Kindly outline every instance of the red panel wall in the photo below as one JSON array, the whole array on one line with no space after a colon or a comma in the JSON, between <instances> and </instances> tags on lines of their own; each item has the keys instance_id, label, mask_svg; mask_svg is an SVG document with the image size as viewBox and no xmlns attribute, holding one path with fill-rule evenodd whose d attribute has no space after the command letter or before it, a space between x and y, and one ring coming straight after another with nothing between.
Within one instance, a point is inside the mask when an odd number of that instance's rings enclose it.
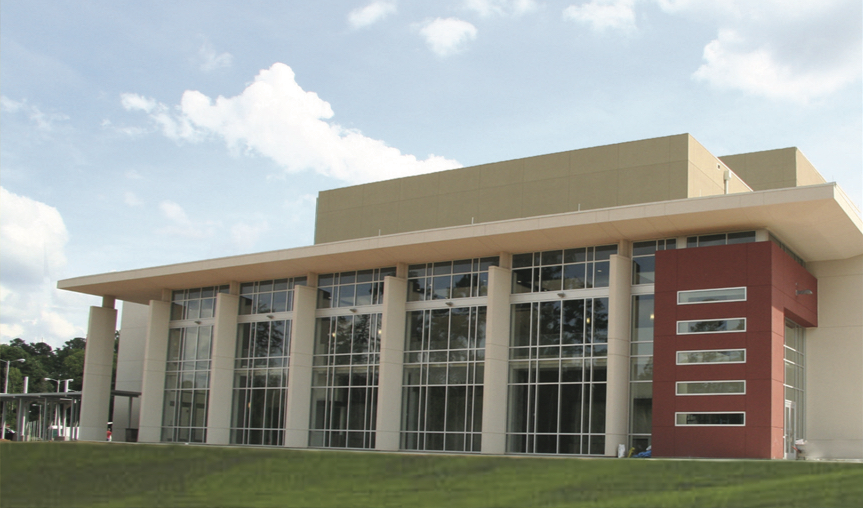
<instances>
[{"instance_id":1,"label":"red panel wall","mask_svg":"<svg viewBox=\"0 0 863 508\"><path fill-rule=\"evenodd\" d=\"M783 458L784 361L784 329L786 316L805 327L817 326L817 280L772 242L753 243L662 251L656 254L653 415L652 452L654 456L757 458ZM746 380L746 395L676 396L675 382L700 380ZM746 348L746 364L676 365L676 352L686 350L733 349ZM697 412L701 411L746 412L745 427L675 426L675 412ZM681 290L720 288L747 286L747 301L677 305L677 292ZM734 318L747 318L746 332L676 335L676 323L680 320ZM813 295L797 295L797 289L811 289Z\"/></svg>"}]
</instances>

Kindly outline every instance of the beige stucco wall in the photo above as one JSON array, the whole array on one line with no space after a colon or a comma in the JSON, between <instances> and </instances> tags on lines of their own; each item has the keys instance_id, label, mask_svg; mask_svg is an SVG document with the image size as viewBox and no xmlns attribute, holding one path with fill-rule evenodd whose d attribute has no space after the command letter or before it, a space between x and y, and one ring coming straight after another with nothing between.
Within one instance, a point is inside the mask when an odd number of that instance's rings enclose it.
<instances>
[{"instance_id":1,"label":"beige stucco wall","mask_svg":"<svg viewBox=\"0 0 863 508\"><path fill-rule=\"evenodd\" d=\"M822 456L834 458L863 458L863 255L849 259L836 261L814 262L806 264L809 271L818 278L818 327L806 331L806 380L807 453L814 457Z\"/></svg>"},{"instance_id":2,"label":"beige stucco wall","mask_svg":"<svg viewBox=\"0 0 863 508\"><path fill-rule=\"evenodd\" d=\"M115 389L123 391L141 392L143 376L143 362L149 313L149 306L123 301L120 322L120 339L117 362ZM132 398L131 426L129 420L129 407L130 399L125 397L116 397L114 403L112 441L125 441L127 428L138 429L138 417L140 409L140 398Z\"/></svg>"},{"instance_id":3,"label":"beige stucco wall","mask_svg":"<svg viewBox=\"0 0 863 508\"><path fill-rule=\"evenodd\" d=\"M814 167L801 151L794 147L725 156L719 158L726 164L755 190L763 190L821 184L827 182Z\"/></svg>"},{"instance_id":4,"label":"beige stucco wall","mask_svg":"<svg viewBox=\"0 0 863 508\"><path fill-rule=\"evenodd\" d=\"M315 242L320 243L437 228L610 207L720 194L724 193L724 164L687 133L671 136L589 148L476 166L325 191L318 197ZM749 187L736 176L730 183L729 192L749 192Z\"/></svg>"}]
</instances>

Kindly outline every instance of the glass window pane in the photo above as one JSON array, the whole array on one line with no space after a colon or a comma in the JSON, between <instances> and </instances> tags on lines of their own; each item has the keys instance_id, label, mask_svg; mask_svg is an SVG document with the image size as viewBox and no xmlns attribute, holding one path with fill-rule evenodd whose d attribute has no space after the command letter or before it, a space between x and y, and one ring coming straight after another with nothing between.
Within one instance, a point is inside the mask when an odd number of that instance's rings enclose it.
<instances>
[{"instance_id":1,"label":"glass window pane","mask_svg":"<svg viewBox=\"0 0 863 508\"><path fill-rule=\"evenodd\" d=\"M727 301L745 301L747 298L746 287L737 287L735 288L725 288L681 291L678 292L678 304L684 304L703 303Z\"/></svg>"},{"instance_id":2,"label":"glass window pane","mask_svg":"<svg viewBox=\"0 0 863 508\"><path fill-rule=\"evenodd\" d=\"M540 289L542 291L560 291L562 287L562 267L560 266L541 267L540 274L541 278Z\"/></svg>"},{"instance_id":3,"label":"glass window pane","mask_svg":"<svg viewBox=\"0 0 863 508\"><path fill-rule=\"evenodd\" d=\"M356 286L352 285L345 286L339 286L338 307L350 307L355 305L354 300L354 295Z\"/></svg>"},{"instance_id":4,"label":"glass window pane","mask_svg":"<svg viewBox=\"0 0 863 508\"><path fill-rule=\"evenodd\" d=\"M656 241L647 241L643 242L633 242L633 256L647 256L655 254L656 250Z\"/></svg>"},{"instance_id":5,"label":"glass window pane","mask_svg":"<svg viewBox=\"0 0 863 508\"><path fill-rule=\"evenodd\" d=\"M532 284L532 277L533 269L527 268L528 269L514 270L512 272L512 293L516 294L523 293L527 293L531 292Z\"/></svg>"},{"instance_id":6,"label":"glass window pane","mask_svg":"<svg viewBox=\"0 0 863 508\"><path fill-rule=\"evenodd\" d=\"M655 283L655 258L651 256L649 257L633 258L633 284L651 284Z\"/></svg>"},{"instance_id":7,"label":"glass window pane","mask_svg":"<svg viewBox=\"0 0 863 508\"><path fill-rule=\"evenodd\" d=\"M645 341L652 341L654 328L654 295L638 295L633 297L632 324L632 342Z\"/></svg>"}]
</instances>

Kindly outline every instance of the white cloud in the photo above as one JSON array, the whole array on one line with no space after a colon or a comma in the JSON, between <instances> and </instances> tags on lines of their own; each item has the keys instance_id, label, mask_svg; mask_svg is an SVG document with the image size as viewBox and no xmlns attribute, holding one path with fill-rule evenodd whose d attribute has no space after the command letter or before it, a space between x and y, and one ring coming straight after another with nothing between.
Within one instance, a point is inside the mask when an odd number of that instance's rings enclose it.
<instances>
[{"instance_id":1,"label":"white cloud","mask_svg":"<svg viewBox=\"0 0 863 508\"><path fill-rule=\"evenodd\" d=\"M537 3L533 0L465 0L465 8L475 12L483 17L488 17L492 15L505 16L509 15L517 17L537 10Z\"/></svg>"},{"instance_id":2,"label":"white cloud","mask_svg":"<svg viewBox=\"0 0 863 508\"><path fill-rule=\"evenodd\" d=\"M263 233L269 231L269 224L265 221L253 224L239 223L235 224L231 227L230 234L231 239L234 248L241 252L246 252L251 251Z\"/></svg>"},{"instance_id":3,"label":"white cloud","mask_svg":"<svg viewBox=\"0 0 863 508\"><path fill-rule=\"evenodd\" d=\"M477 30L471 23L455 18L435 18L437 19L425 23L420 30L420 34L424 37L431 50L439 56L444 57L460 51L467 42L476 38L477 34Z\"/></svg>"},{"instance_id":4,"label":"white cloud","mask_svg":"<svg viewBox=\"0 0 863 508\"><path fill-rule=\"evenodd\" d=\"M21 338L30 342L43 340L53 346L58 346L71 339L85 334L80 311L81 304L90 297L57 291L55 284L66 264L65 246L69 238L63 219L57 209L24 196L17 195L0 186L0 275L0 310L0 340L6 342L15 338Z\"/></svg>"},{"instance_id":5,"label":"white cloud","mask_svg":"<svg viewBox=\"0 0 863 508\"><path fill-rule=\"evenodd\" d=\"M182 206L174 202L166 200L159 204L159 208L162 214L169 222L169 224L157 230L157 233L180 237L188 239L199 240L214 237L218 224L211 221L194 221L190 219Z\"/></svg>"},{"instance_id":6,"label":"white cloud","mask_svg":"<svg viewBox=\"0 0 863 508\"><path fill-rule=\"evenodd\" d=\"M128 191L124 193L124 200L125 204L131 207L135 207L142 206L144 203L135 193Z\"/></svg>"},{"instance_id":7,"label":"white cloud","mask_svg":"<svg viewBox=\"0 0 863 508\"><path fill-rule=\"evenodd\" d=\"M149 99L136 94L128 94L121 94L121 105L128 111L133 111L137 110L149 113L153 111L157 106L157 102L153 99Z\"/></svg>"},{"instance_id":8,"label":"white cloud","mask_svg":"<svg viewBox=\"0 0 863 508\"><path fill-rule=\"evenodd\" d=\"M786 2L728 2L723 11L718 12L720 29L716 38L704 47L703 63L693 74L693 78L721 89L737 90L772 99L804 104L826 96L860 80L863 73L863 36L859 3L853 2L797 0L790 5ZM697 12L716 8L697 2L674 5L675 13L687 7Z\"/></svg>"},{"instance_id":9,"label":"white cloud","mask_svg":"<svg viewBox=\"0 0 863 508\"><path fill-rule=\"evenodd\" d=\"M15 101L5 96L0 96L0 110L10 113L22 113L26 114L31 122L36 125L37 129L45 133L53 131L56 123L70 119L65 115L57 113L46 113L40 110L38 107L29 105L26 100L22 101Z\"/></svg>"},{"instance_id":10,"label":"white cloud","mask_svg":"<svg viewBox=\"0 0 863 508\"><path fill-rule=\"evenodd\" d=\"M133 169L132 169L125 171L124 175L127 179L136 180L140 180L144 178L139 172Z\"/></svg>"},{"instance_id":11,"label":"white cloud","mask_svg":"<svg viewBox=\"0 0 863 508\"><path fill-rule=\"evenodd\" d=\"M631 32L636 29L634 5L634 0L591 0L590 2L578 5L572 5L563 10L563 18L589 25L595 32L602 32L610 29L625 32Z\"/></svg>"},{"instance_id":12,"label":"white cloud","mask_svg":"<svg viewBox=\"0 0 863 508\"><path fill-rule=\"evenodd\" d=\"M26 197L17 195L0 186L0 236L2 247L2 269L4 282L14 281L18 283L38 284L46 277L56 276L66 263L64 251L68 236L64 222L57 209Z\"/></svg>"},{"instance_id":13,"label":"white cloud","mask_svg":"<svg viewBox=\"0 0 863 508\"><path fill-rule=\"evenodd\" d=\"M269 157L291 174L311 170L320 174L353 183L366 182L460 167L459 162L432 155L424 160L405 154L381 141L364 136L360 131L346 128L329 120L335 115L330 105L313 92L304 91L296 82L292 69L284 64L278 63L258 74L255 79L241 94L231 98L219 97L214 100L197 91L185 91L179 107L171 108L159 102L147 114L168 138L196 142L208 135L223 138L230 149L238 151L242 149ZM146 103L147 99L133 94L124 94L124 104Z\"/></svg>"},{"instance_id":14,"label":"white cloud","mask_svg":"<svg viewBox=\"0 0 863 508\"><path fill-rule=\"evenodd\" d=\"M228 52L217 54L211 43L205 42L199 50L198 55L201 61L199 68L205 72L209 72L221 68L231 67L233 60L233 56Z\"/></svg>"},{"instance_id":15,"label":"white cloud","mask_svg":"<svg viewBox=\"0 0 863 508\"><path fill-rule=\"evenodd\" d=\"M180 112L178 107L172 111L169 107L150 98L146 98L137 94L125 93L121 95L121 105L128 111L141 111L147 113L158 129L167 137L175 141L183 141L198 142L203 138L203 134Z\"/></svg>"},{"instance_id":16,"label":"white cloud","mask_svg":"<svg viewBox=\"0 0 863 508\"><path fill-rule=\"evenodd\" d=\"M693 78L720 89L734 90L772 99L803 104L819 99L860 81L863 70L863 28L861 24L861 5L859 0L591 0L567 7L563 12L564 18L588 25L596 32L615 31L628 35L636 31L636 9L649 3L655 4L666 14L699 22L712 21L717 26L717 36L704 47L702 65L693 67ZM492 0L471 0L486 4Z\"/></svg>"},{"instance_id":17,"label":"white cloud","mask_svg":"<svg viewBox=\"0 0 863 508\"><path fill-rule=\"evenodd\" d=\"M348 14L348 21L352 28L357 29L365 28L383 19L396 11L396 5L394 2L378 0L364 7L355 9Z\"/></svg>"}]
</instances>

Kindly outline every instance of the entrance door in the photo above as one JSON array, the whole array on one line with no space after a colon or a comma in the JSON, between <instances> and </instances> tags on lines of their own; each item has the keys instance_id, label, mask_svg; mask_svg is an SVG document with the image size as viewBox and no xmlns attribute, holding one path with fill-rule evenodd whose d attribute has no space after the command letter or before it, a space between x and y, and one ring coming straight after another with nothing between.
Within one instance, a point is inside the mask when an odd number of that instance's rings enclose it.
<instances>
[{"instance_id":1,"label":"entrance door","mask_svg":"<svg viewBox=\"0 0 863 508\"><path fill-rule=\"evenodd\" d=\"M785 400L784 413L784 459L796 459L797 457L796 449L795 445L797 433L796 430L796 412L797 410L795 401Z\"/></svg>"}]
</instances>

